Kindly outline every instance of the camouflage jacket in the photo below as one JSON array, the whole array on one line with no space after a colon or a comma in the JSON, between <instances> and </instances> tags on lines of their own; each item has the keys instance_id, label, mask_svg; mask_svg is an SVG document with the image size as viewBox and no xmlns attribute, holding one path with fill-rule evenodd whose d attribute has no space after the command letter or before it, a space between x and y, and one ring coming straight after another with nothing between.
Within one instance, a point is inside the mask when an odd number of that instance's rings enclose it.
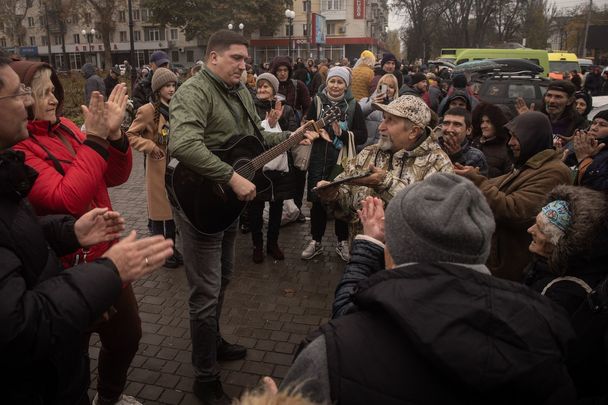
<instances>
[{"instance_id":1,"label":"camouflage jacket","mask_svg":"<svg viewBox=\"0 0 608 405\"><path fill-rule=\"evenodd\" d=\"M340 185L337 201L339 211L342 218L351 222L358 222L357 211L360 207L360 201L369 196L381 198L386 205L394 195L411 183L420 181L435 173L442 172L453 173L453 167L450 159L433 138L429 137L412 151L401 150L393 154L389 151L381 151L377 144L367 146L353 159L349 162L343 173L338 176L336 180L347 176L351 176L368 170L371 164L387 171L387 175L383 183L375 187L370 187L354 185Z\"/></svg>"}]
</instances>

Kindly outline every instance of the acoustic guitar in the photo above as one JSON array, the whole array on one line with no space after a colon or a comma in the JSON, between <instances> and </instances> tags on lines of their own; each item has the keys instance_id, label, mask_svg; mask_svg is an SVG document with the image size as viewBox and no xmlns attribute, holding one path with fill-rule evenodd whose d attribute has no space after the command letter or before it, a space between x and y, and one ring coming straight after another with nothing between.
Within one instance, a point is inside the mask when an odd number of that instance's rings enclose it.
<instances>
[{"instance_id":1,"label":"acoustic guitar","mask_svg":"<svg viewBox=\"0 0 608 405\"><path fill-rule=\"evenodd\" d=\"M186 165L173 158L168 165L165 177L165 184L170 202L176 209L181 211L193 227L203 234L214 234L224 231L237 220L247 205L247 201L241 201L227 184L220 184L209 180L195 172ZM265 176L262 169L264 165L301 142L305 137L305 132L309 130L319 132L323 127L340 118L341 114L340 108L336 106L326 111L318 121L309 121L296 130L289 138L277 145L267 150L257 137L249 135L232 137L223 147L211 151L223 161L231 165L235 172L252 182L256 187L256 192L261 193L273 186L269 178Z\"/></svg>"}]
</instances>

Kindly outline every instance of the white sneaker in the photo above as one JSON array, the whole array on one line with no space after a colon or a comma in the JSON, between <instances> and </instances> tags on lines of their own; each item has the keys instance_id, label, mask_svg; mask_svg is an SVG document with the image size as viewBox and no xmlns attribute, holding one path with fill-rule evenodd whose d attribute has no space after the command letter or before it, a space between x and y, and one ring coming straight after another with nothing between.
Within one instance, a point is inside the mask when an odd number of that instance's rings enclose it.
<instances>
[{"instance_id":1,"label":"white sneaker","mask_svg":"<svg viewBox=\"0 0 608 405\"><path fill-rule=\"evenodd\" d=\"M118 400L114 405L143 405L143 404L134 398L134 397L122 394ZM98 396L98 394L96 394L93 400L92 405L99 405Z\"/></svg>"},{"instance_id":2,"label":"white sneaker","mask_svg":"<svg viewBox=\"0 0 608 405\"><path fill-rule=\"evenodd\" d=\"M323 248L320 242L316 242L315 240L311 240L305 249L302 251L301 258L305 260L308 260L313 258L322 252Z\"/></svg>"},{"instance_id":3,"label":"white sneaker","mask_svg":"<svg viewBox=\"0 0 608 405\"><path fill-rule=\"evenodd\" d=\"M336 251L343 261L348 262L350 259L350 247L348 241L344 240L345 241L339 241L336 246Z\"/></svg>"}]
</instances>

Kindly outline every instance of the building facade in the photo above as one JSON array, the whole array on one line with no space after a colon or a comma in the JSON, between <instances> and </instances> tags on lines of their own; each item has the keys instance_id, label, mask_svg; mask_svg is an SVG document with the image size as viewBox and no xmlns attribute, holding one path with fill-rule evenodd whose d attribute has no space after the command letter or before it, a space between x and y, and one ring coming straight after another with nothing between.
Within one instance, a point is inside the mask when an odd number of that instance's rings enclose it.
<instances>
[{"instance_id":1,"label":"building facade","mask_svg":"<svg viewBox=\"0 0 608 405\"><path fill-rule=\"evenodd\" d=\"M287 18L277 30L258 31L251 34L250 54L255 64L263 64L278 55L287 55L291 52L292 58L313 58L337 61L346 56L351 60L358 57L363 50L368 49L377 54L383 52L388 26L388 11L387 0L292 0L290 7L295 13L291 25ZM49 61L61 70L74 70L89 62L106 70L104 58L104 45L93 10L79 10L68 16L60 19L55 17L46 9L43 1L30 2L30 8L23 9L20 38L11 40L7 32L9 28L0 21L0 48L28 59ZM167 52L173 62L189 67L203 57L206 40L186 40L184 32L176 27L160 27L151 23L151 11L140 5L138 0L133 0L133 35L135 54L135 66L139 68L148 63L150 54L159 49ZM113 66L129 59L130 47L127 0L118 0L113 16L115 27L110 36L110 48ZM239 29L239 24L248 22L235 21L233 29Z\"/></svg>"}]
</instances>

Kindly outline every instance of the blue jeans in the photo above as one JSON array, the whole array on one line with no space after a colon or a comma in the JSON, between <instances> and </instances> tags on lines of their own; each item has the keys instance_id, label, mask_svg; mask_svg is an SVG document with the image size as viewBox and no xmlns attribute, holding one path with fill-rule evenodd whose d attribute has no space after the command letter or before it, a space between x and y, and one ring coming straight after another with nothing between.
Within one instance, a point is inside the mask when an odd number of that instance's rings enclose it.
<instances>
[{"instance_id":1,"label":"blue jeans","mask_svg":"<svg viewBox=\"0 0 608 405\"><path fill-rule=\"evenodd\" d=\"M197 231L179 211L174 211L174 218L182 240L184 265L190 289L189 306L192 346L192 360L195 377L200 381L211 381L219 378L219 367L217 363L217 346L221 339L219 331L219 321L225 290L232 277L235 256L236 222L225 231L210 235L205 235Z\"/></svg>"}]
</instances>

